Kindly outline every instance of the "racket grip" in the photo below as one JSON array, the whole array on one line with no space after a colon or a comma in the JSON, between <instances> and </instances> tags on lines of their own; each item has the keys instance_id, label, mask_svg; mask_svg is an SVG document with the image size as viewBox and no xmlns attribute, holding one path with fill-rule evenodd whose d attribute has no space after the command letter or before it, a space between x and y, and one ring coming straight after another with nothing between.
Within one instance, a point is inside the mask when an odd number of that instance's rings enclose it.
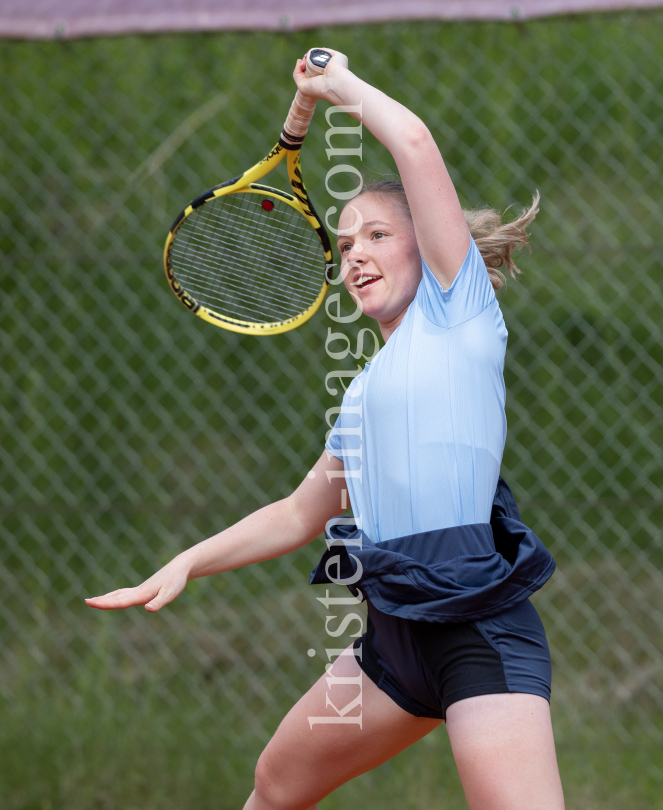
<instances>
[{"instance_id":1,"label":"racket grip","mask_svg":"<svg viewBox=\"0 0 663 810\"><path fill-rule=\"evenodd\" d=\"M292 104L282 131L281 140L294 147L301 145L308 130L309 125L314 113L317 100L305 97L298 90ZM326 66L331 58L332 54L322 49L311 49L307 55L305 74L307 78L323 74Z\"/></svg>"}]
</instances>

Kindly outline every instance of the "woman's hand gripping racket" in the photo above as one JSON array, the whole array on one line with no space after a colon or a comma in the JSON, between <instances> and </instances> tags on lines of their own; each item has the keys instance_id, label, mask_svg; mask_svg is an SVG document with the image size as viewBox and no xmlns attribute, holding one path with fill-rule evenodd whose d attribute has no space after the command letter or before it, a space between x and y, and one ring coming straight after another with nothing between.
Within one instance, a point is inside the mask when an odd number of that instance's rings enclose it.
<instances>
[{"instance_id":1,"label":"woman's hand gripping racket","mask_svg":"<svg viewBox=\"0 0 663 810\"><path fill-rule=\"evenodd\" d=\"M309 319L320 306L329 286L328 275L332 258L330 240L308 197L301 175L300 150L314 112L316 100L304 97L298 90L277 144L262 161L244 173L203 193L191 202L177 217L167 238L164 255L166 276L173 292L190 311L211 323L234 332L257 335L276 334L296 328ZM286 155L292 194L257 182L275 168ZM333 54L314 48L307 54L306 77L322 74Z\"/></svg>"}]
</instances>

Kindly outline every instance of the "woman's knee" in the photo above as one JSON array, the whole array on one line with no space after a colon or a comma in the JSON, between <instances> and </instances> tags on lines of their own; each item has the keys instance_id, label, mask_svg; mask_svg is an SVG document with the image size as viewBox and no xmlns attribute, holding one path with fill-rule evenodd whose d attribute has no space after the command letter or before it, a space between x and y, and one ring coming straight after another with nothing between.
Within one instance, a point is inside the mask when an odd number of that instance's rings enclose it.
<instances>
[{"instance_id":1,"label":"woman's knee","mask_svg":"<svg viewBox=\"0 0 663 810\"><path fill-rule=\"evenodd\" d=\"M273 758L268 746L259 758L255 772L255 786L256 810L308 810L312 805L310 801L306 801L300 794L301 785L285 775L284 771Z\"/></svg>"},{"instance_id":2,"label":"woman's knee","mask_svg":"<svg viewBox=\"0 0 663 810\"><path fill-rule=\"evenodd\" d=\"M267 751L265 749L258 760L255 771L255 789L256 799L261 809L274 808L274 809L284 807L281 799L282 789L279 784L278 774L276 773L276 769L272 767Z\"/></svg>"}]
</instances>

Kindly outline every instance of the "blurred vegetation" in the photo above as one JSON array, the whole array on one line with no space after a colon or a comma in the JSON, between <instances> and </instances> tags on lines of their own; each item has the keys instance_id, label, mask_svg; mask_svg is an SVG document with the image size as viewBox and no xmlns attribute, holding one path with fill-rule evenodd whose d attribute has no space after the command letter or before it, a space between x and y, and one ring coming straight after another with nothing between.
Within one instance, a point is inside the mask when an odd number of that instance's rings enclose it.
<instances>
[{"instance_id":1,"label":"blurred vegetation","mask_svg":"<svg viewBox=\"0 0 663 810\"><path fill-rule=\"evenodd\" d=\"M250 788L252 767L262 744L289 706L323 669L305 650L323 645L324 615L304 583L322 544L264 565L192 585L163 616L85 614L82 597L139 581L181 549L223 528L257 507L289 493L322 451L325 410L340 402L324 390L325 373L357 364L329 360L323 346L331 320L322 312L298 331L271 339L243 337L215 329L186 312L168 290L159 261L169 224L189 198L260 160L276 139L292 98L293 59L313 43L346 51L354 70L418 112L436 135L465 206L519 207L539 188L543 207L532 229L533 256L522 256L523 276L499 296L510 334L506 373L509 431L503 467L526 517L558 558L559 572L536 600L549 633L555 668L554 714L569 808L663 807L661 463L663 382L661 241L663 84L662 11L501 24L424 23L359 26L283 34L236 33L1 43L0 251L3 265L0 453L2 698L0 804L9 809L239 807ZM444 730L325 801L329 810L359 801L377 807L465 806ZM305 179L319 211L334 204L326 190L325 119L320 108L302 154ZM395 170L386 151L364 130L362 168L381 175Z\"/></svg>"}]
</instances>

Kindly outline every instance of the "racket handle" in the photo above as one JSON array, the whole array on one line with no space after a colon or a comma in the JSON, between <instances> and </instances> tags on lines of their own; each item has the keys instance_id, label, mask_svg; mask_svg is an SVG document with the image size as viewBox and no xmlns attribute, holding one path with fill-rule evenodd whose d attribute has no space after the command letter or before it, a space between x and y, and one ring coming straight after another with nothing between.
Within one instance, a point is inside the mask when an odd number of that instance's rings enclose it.
<instances>
[{"instance_id":1,"label":"racket handle","mask_svg":"<svg viewBox=\"0 0 663 810\"><path fill-rule=\"evenodd\" d=\"M305 97L298 90L292 104L282 131L281 140L294 147L300 146L308 130L309 125L314 113L317 100ZM307 56L305 74L307 78L323 74L325 67L333 55L322 49L311 49Z\"/></svg>"}]
</instances>

